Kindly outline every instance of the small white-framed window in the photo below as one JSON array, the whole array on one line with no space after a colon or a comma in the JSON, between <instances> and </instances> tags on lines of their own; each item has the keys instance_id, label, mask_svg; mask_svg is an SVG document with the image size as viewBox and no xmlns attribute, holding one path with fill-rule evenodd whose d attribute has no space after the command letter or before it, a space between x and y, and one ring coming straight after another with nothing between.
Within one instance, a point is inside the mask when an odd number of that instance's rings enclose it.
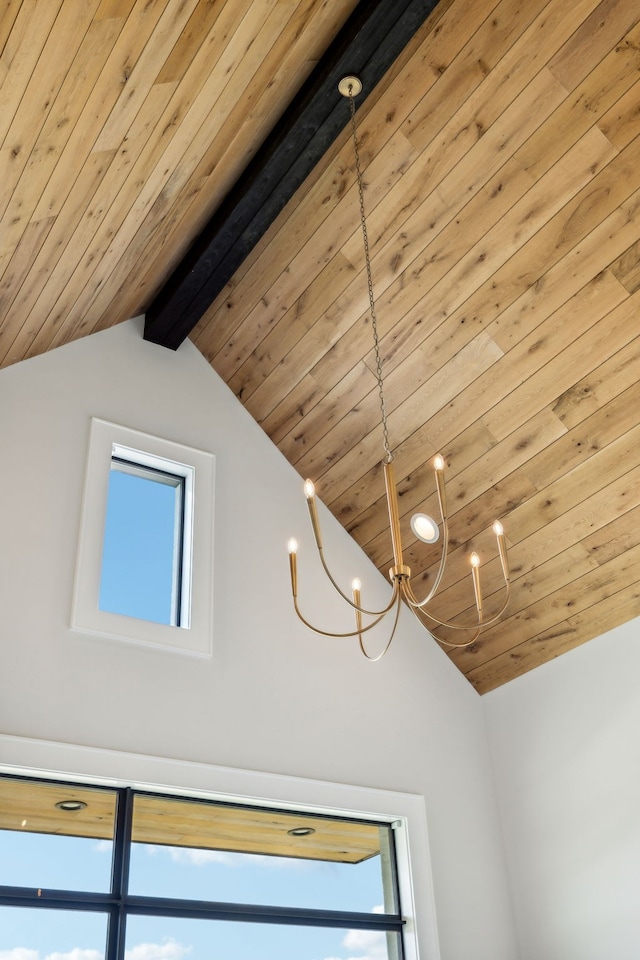
<instances>
[{"instance_id":1,"label":"small white-framed window","mask_svg":"<svg viewBox=\"0 0 640 960\"><path fill-rule=\"evenodd\" d=\"M212 612L214 455L93 417L91 428L71 622L72 630L204 656L211 655Z\"/></svg>"}]
</instances>

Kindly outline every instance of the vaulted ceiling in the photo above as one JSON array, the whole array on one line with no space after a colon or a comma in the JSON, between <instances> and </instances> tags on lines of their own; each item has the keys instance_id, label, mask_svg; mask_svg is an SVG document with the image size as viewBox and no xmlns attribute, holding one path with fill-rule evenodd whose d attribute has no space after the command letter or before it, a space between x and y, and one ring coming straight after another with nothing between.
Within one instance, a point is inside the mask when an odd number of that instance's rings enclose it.
<instances>
[{"instance_id":1,"label":"vaulted ceiling","mask_svg":"<svg viewBox=\"0 0 640 960\"><path fill-rule=\"evenodd\" d=\"M5 4L0 25L0 363L9 365L148 310L147 337L176 347L187 331L196 345L297 470L316 481L318 494L385 574L392 560L380 462L383 454L348 106L335 89L336 71L361 73L366 85L357 113L391 444L394 449L407 558L422 592L437 563L437 548L414 543L407 520L418 508L436 514L431 459L440 451L446 460L452 551L438 612L469 617L468 552L479 550L487 607L498 604L500 575L489 523L497 515L506 527L514 582L508 615L469 648L449 655L483 693L640 613L640 0L377 0L16 0Z\"/></svg>"}]
</instances>

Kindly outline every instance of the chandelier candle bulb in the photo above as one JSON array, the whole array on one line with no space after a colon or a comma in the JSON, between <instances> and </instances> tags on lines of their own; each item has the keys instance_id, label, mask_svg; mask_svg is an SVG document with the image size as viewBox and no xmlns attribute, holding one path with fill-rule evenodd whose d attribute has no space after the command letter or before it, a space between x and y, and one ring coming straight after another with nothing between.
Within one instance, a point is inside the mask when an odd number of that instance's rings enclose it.
<instances>
[{"instance_id":1,"label":"chandelier candle bulb","mask_svg":"<svg viewBox=\"0 0 640 960\"><path fill-rule=\"evenodd\" d=\"M438 454L434 459L435 479L440 511L444 521L447 515L446 504L446 497L444 481L444 471L445 463L443 457Z\"/></svg>"},{"instance_id":2,"label":"chandelier candle bulb","mask_svg":"<svg viewBox=\"0 0 640 960\"><path fill-rule=\"evenodd\" d=\"M322 552L322 540L315 498L315 487L312 481L308 479L304 481L304 491L311 520L314 536L318 549Z\"/></svg>"},{"instance_id":3,"label":"chandelier candle bulb","mask_svg":"<svg viewBox=\"0 0 640 960\"><path fill-rule=\"evenodd\" d=\"M291 586L293 598L297 598L297 542L294 538L290 538L288 542L289 563L290 569Z\"/></svg>"},{"instance_id":4,"label":"chandelier candle bulb","mask_svg":"<svg viewBox=\"0 0 640 960\"><path fill-rule=\"evenodd\" d=\"M479 568L480 564L480 559L477 553L473 552L470 558L472 576L475 598L476 606L480 620L482 619L482 598L480 584Z\"/></svg>"},{"instance_id":5,"label":"chandelier candle bulb","mask_svg":"<svg viewBox=\"0 0 640 960\"><path fill-rule=\"evenodd\" d=\"M363 653L367 656L363 643L362 631L363 625L363 621L361 603L361 580L357 577L352 580L352 591L355 616L356 629L361 649Z\"/></svg>"},{"instance_id":6,"label":"chandelier candle bulb","mask_svg":"<svg viewBox=\"0 0 640 960\"><path fill-rule=\"evenodd\" d=\"M505 582L510 583L510 573L506 548L506 540L502 523L499 521L495 521L493 525L493 530L496 536L499 555L501 563L502 571Z\"/></svg>"}]
</instances>

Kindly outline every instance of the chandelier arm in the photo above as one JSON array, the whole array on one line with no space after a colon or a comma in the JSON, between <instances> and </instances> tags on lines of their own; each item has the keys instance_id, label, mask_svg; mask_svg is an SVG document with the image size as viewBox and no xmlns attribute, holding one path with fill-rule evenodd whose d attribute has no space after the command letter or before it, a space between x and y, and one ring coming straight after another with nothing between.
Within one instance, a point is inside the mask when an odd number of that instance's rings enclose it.
<instances>
[{"instance_id":1,"label":"chandelier arm","mask_svg":"<svg viewBox=\"0 0 640 960\"><path fill-rule=\"evenodd\" d=\"M457 642L444 640L443 638L439 637L434 633L430 631L435 640L441 644L453 648L461 648L468 647L475 643L479 636L483 628L484 624L480 624L476 629L472 637L464 641Z\"/></svg>"},{"instance_id":2,"label":"chandelier arm","mask_svg":"<svg viewBox=\"0 0 640 960\"><path fill-rule=\"evenodd\" d=\"M482 620L482 628L492 625L498 621L501 618L507 607L510 599L511 591L511 583L508 579L505 583L506 591L505 598L499 611L490 618Z\"/></svg>"},{"instance_id":3,"label":"chandelier arm","mask_svg":"<svg viewBox=\"0 0 640 960\"><path fill-rule=\"evenodd\" d=\"M343 592L333 577L327 565L322 547L318 547L319 556L326 575L332 585L339 595L355 610L368 616L381 617L388 613L392 608L396 598L396 589L394 584L394 590L388 605L380 610L372 611L357 604Z\"/></svg>"},{"instance_id":4,"label":"chandelier arm","mask_svg":"<svg viewBox=\"0 0 640 960\"><path fill-rule=\"evenodd\" d=\"M385 482L385 486L394 560L394 565L400 568L403 564L403 554L400 525L397 491L393 466L392 459L389 459L384 462L383 467Z\"/></svg>"},{"instance_id":5,"label":"chandelier arm","mask_svg":"<svg viewBox=\"0 0 640 960\"><path fill-rule=\"evenodd\" d=\"M438 618L416 603L411 603L409 600L409 605L416 615L420 614L439 626L462 631L475 630L479 623L473 624L459 624L444 620ZM493 624L499 620L504 612L509 602L511 589L511 584L508 579L505 583L506 591L505 598L499 611L489 619L481 619L479 622L480 630ZM405 582L403 589L406 598L409 592L413 596L410 584Z\"/></svg>"},{"instance_id":6,"label":"chandelier arm","mask_svg":"<svg viewBox=\"0 0 640 960\"><path fill-rule=\"evenodd\" d=\"M367 651L364 644L362 636L363 630L358 633L360 649L364 656L371 662L376 662L382 659L387 652L395 635L400 613L402 597L398 590L396 606L396 612L391 632L386 644L380 653L374 656L370 655Z\"/></svg>"},{"instance_id":7,"label":"chandelier arm","mask_svg":"<svg viewBox=\"0 0 640 960\"><path fill-rule=\"evenodd\" d=\"M334 588L344 601L355 609L359 609L364 615L376 617L386 614L392 607L395 599L393 593L389 604L381 610L372 611L361 606L344 593L332 575L325 558L321 531L313 485L310 481L305 481L305 494L314 537L321 563L327 577Z\"/></svg>"},{"instance_id":8,"label":"chandelier arm","mask_svg":"<svg viewBox=\"0 0 640 960\"><path fill-rule=\"evenodd\" d=\"M476 642L483 628L486 624L481 621L473 625L463 626L452 624L437 620L425 611L418 607L413 607L413 612L416 617L426 628L437 642L450 647L467 647ZM447 641L437 635L429 624L425 622L425 618L429 618L440 625L457 629L472 630L474 631L473 635L465 640L457 641Z\"/></svg>"},{"instance_id":9,"label":"chandelier arm","mask_svg":"<svg viewBox=\"0 0 640 960\"><path fill-rule=\"evenodd\" d=\"M326 631L316 627L307 620L301 613L298 605L297 596L293 595L294 608L298 617L305 626L320 635L339 639L344 638L358 637L363 633L367 632L379 624L390 610L394 603L398 602L399 596L399 592L396 584L394 584L392 603L373 621L369 624L353 631L341 633ZM396 614L396 621L397 623L398 614Z\"/></svg>"}]
</instances>

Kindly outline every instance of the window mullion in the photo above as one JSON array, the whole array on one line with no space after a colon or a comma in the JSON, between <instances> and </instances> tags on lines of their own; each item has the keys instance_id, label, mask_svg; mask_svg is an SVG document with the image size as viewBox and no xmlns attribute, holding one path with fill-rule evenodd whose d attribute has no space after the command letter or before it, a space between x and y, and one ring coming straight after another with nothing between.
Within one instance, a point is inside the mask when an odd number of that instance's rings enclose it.
<instances>
[{"instance_id":1,"label":"window mullion","mask_svg":"<svg viewBox=\"0 0 640 960\"><path fill-rule=\"evenodd\" d=\"M227 903L214 901L182 900L178 898L165 898L142 896L128 896L127 901L127 910L129 914L196 919L206 919L241 922L367 930L400 933L405 922L401 915L288 907L243 903Z\"/></svg>"},{"instance_id":2,"label":"window mullion","mask_svg":"<svg viewBox=\"0 0 640 960\"><path fill-rule=\"evenodd\" d=\"M128 889L133 811L133 792L131 788L126 788L119 791L118 795L112 869L111 892L113 905L110 913L107 936L106 960L124 960L126 931L126 910L124 904Z\"/></svg>"}]
</instances>

